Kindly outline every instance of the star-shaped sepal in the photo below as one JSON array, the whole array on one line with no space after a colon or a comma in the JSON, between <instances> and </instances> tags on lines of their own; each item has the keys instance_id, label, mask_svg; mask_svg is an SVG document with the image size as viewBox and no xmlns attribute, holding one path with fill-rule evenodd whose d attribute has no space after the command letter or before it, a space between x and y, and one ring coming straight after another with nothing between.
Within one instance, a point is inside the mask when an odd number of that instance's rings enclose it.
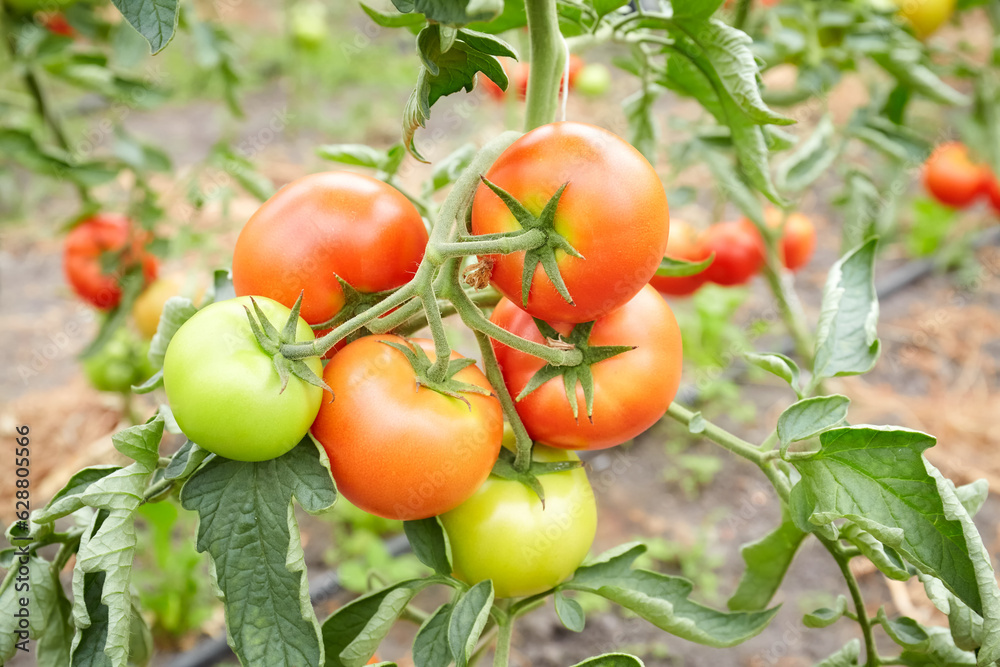
<instances>
[{"instance_id":1,"label":"star-shaped sepal","mask_svg":"<svg viewBox=\"0 0 1000 667\"><path fill-rule=\"evenodd\" d=\"M245 307L251 329L262 350L272 357L274 367L281 381L281 393L285 390L291 375L331 393L331 388L301 359L288 359L279 352L283 344L295 344L302 297L301 292L281 332L275 328L252 297L253 312Z\"/></svg>"},{"instance_id":2,"label":"star-shaped sepal","mask_svg":"<svg viewBox=\"0 0 1000 667\"><path fill-rule=\"evenodd\" d=\"M455 378L458 372L476 363L474 359L468 358L450 359L444 381L434 381L427 377L433 363L421 346L404 343L399 343L392 341L380 341L401 352L407 359L413 368L416 376L416 389L423 387L433 390L443 395L463 401L471 412L473 406L463 394L471 393L489 396L494 396L490 390L477 385L460 381Z\"/></svg>"}]
</instances>

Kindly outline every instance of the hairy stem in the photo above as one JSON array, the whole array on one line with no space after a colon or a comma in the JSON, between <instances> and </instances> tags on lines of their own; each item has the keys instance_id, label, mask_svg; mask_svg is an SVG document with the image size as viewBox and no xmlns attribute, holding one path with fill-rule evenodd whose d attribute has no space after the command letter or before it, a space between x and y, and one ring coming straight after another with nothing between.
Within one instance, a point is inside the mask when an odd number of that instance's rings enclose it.
<instances>
[{"instance_id":1,"label":"hairy stem","mask_svg":"<svg viewBox=\"0 0 1000 667\"><path fill-rule=\"evenodd\" d=\"M493 667L507 667L509 663L510 649L513 627L513 618L506 618L497 626L499 628L494 656Z\"/></svg>"},{"instance_id":2,"label":"hairy stem","mask_svg":"<svg viewBox=\"0 0 1000 667\"><path fill-rule=\"evenodd\" d=\"M433 261L440 262L447 258L474 255L508 254L537 248L546 242L545 234L541 230L533 229L517 235L485 240L468 240L430 245L427 250Z\"/></svg>"},{"instance_id":3,"label":"hairy stem","mask_svg":"<svg viewBox=\"0 0 1000 667\"><path fill-rule=\"evenodd\" d=\"M516 454L514 468L521 472L527 471L530 465L533 442L517 412L514 401L507 388L502 376L489 336L479 330L475 332L483 359L485 373L499 400L504 414L510 424L515 435Z\"/></svg>"},{"instance_id":4,"label":"hairy stem","mask_svg":"<svg viewBox=\"0 0 1000 667\"><path fill-rule=\"evenodd\" d=\"M565 63L565 46L559 27L555 0L525 0L529 33L530 51L530 68L526 104L525 132L554 121L559 108L559 97L560 83Z\"/></svg>"},{"instance_id":5,"label":"hairy stem","mask_svg":"<svg viewBox=\"0 0 1000 667\"><path fill-rule=\"evenodd\" d=\"M857 621L861 629L864 638L866 650L866 667L877 667L881 664L874 638L873 629L865 607L859 584L849 566L850 559L838 542L829 540L817 534L817 538L827 549L836 562L846 582L856 611Z\"/></svg>"},{"instance_id":6,"label":"hairy stem","mask_svg":"<svg viewBox=\"0 0 1000 667\"><path fill-rule=\"evenodd\" d=\"M431 331L435 347L435 360L428 372L428 379L434 382L442 382L446 379L450 360L451 350L445 329L436 295L432 284L428 284L420 295L427 323Z\"/></svg>"}]
</instances>

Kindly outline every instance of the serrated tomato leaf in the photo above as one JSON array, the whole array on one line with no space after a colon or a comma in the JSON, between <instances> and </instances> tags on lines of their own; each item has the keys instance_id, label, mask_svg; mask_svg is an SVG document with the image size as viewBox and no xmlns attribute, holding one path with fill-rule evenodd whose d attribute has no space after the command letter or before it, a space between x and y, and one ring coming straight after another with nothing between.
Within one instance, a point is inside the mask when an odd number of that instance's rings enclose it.
<instances>
[{"instance_id":1,"label":"serrated tomato leaf","mask_svg":"<svg viewBox=\"0 0 1000 667\"><path fill-rule=\"evenodd\" d=\"M746 564L746 570L741 578L736 591L728 601L727 606L732 611L749 611L765 609L780 585L806 533L797 528L789 517L784 516L781 524L774 530L755 542L748 543L741 548L741 553Z\"/></svg>"},{"instance_id":2,"label":"serrated tomato leaf","mask_svg":"<svg viewBox=\"0 0 1000 667\"><path fill-rule=\"evenodd\" d=\"M181 505L200 514L197 549L211 555L226 614L229 644L245 664L267 664L274 667L321 664L323 654L319 627L309 597L302 550L292 503L293 496L305 510L315 513L332 506L337 494L328 468L321 460L315 444L308 436L293 449L279 458L258 463L234 461L216 456L185 482L181 492Z\"/></svg>"}]
</instances>

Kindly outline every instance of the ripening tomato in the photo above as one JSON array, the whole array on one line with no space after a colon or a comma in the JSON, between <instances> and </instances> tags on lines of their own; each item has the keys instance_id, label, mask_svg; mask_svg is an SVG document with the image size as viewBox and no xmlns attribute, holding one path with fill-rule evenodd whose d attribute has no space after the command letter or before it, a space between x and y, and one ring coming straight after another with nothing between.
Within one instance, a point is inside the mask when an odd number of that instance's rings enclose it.
<instances>
[{"instance_id":1,"label":"ripening tomato","mask_svg":"<svg viewBox=\"0 0 1000 667\"><path fill-rule=\"evenodd\" d=\"M774 229L778 229L784 220L784 226L778 248L783 265L791 271L797 271L808 264L814 252L816 244L816 230L811 220L803 214L798 212L791 213L786 216L780 209L770 208L765 211L765 221L768 226Z\"/></svg>"},{"instance_id":2,"label":"ripening tomato","mask_svg":"<svg viewBox=\"0 0 1000 667\"><path fill-rule=\"evenodd\" d=\"M742 220L718 223L708 228L703 236L704 242L710 253L715 252L715 259L704 273L707 280L723 286L732 286L746 283L756 274L764 263L765 255L764 243L759 231L749 220Z\"/></svg>"},{"instance_id":3,"label":"ripening tomato","mask_svg":"<svg viewBox=\"0 0 1000 667\"><path fill-rule=\"evenodd\" d=\"M63 267L66 277L76 294L89 303L102 310L111 310L119 304L122 296L119 280L128 272L141 266L142 273L147 284L156 278L159 264L157 258L144 248L150 236L143 230L135 228L126 216L108 213L99 213L81 222L69 232L64 243ZM105 273L102 263L102 256L106 253L119 255L114 271Z\"/></svg>"},{"instance_id":4,"label":"ripening tomato","mask_svg":"<svg viewBox=\"0 0 1000 667\"><path fill-rule=\"evenodd\" d=\"M927 160L924 167L924 183L928 192L943 204L957 208L964 208L972 204L982 191L984 186L983 172L980 166L974 163L970 158L967 147L958 142L948 142L938 146Z\"/></svg>"},{"instance_id":5,"label":"ripening tomato","mask_svg":"<svg viewBox=\"0 0 1000 667\"><path fill-rule=\"evenodd\" d=\"M523 597L543 592L568 579L584 560L594 540L597 520L596 503L585 469L581 468L538 476L545 495L545 506L532 490L520 482L491 477L466 502L439 517L451 545L454 576L471 585L491 578L496 598ZM543 462L578 461L575 453L535 445L532 458Z\"/></svg>"},{"instance_id":6,"label":"ripening tomato","mask_svg":"<svg viewBox=\"0 0 1000 667\"><path fill-rule=\"evenodd\" d=\"M674 259L692 262L701 262L711 254L698 231L684 221L673 219L670 226L670 235L667 246L665 256ZM689 276L673 277L654 276L649 283L661 293L676 296L687 296L698 290L706 281L706 271Z\"/></svg>"},{"instance_id":7,"label":"ripening tomato","mask_svg":"<svg viewBox=\"0 0 1000 667\"><path fill-rule=\"evenodd\" d=\"M924 39L928 37L951 18L955 8L956 0L894 0L899 10L899 15L909 23L918 37Z\"/></svg>"},{"instance_id":8,"label":"ripening tomato","mask_svg":"<svg viewBox=\"0 0 1000 667\"><path fill-rule=\"evenodd\" d=\"M431 341L410 341L391 335L363 337L345 346L327 365L322 377L334 392L334 401L324 401L311 431L327 452L334 479L341 494L353 504L370 513L390 519L412 520L431 517L452 509L468 498L484 482L497 458L503 433L503 414L496 396L465 392L461 400L417 384L415 371L403 353L385 343L420 345L433 361L434 351ZM459 371L453 378L492 391L487 379L474 364Z\"/></svg>"},{"instance_id":9,"label":"ripening tomato","mask_svg":"<svg viewBox=\"0 0 1000 667\"><path fill-rule=\"evenodd\" d=\"M615 135L595 126L574 122L556 122L528 132L504 151L486 174L486 178L505 190L537 216L563 183L568 183L556 208L554 228L584 259L573 257L561 249L555 250L555 258L573 304L563 300L540 263L535 267L526 308L529 313L546 321L583 322L594 320L629 301L653 277L666 249L669 226L669 210L664 188L654 169L634 147ZM472 232L478 235L513 231L522 228L500 198L483 183L476 192L472 208ZM494 263L491 283L507 298L521 305L525 252L490 256Z\"/></svg>"},{"instance_id":10,"label":"ripening tomato","mask_svg":"<svg viewBox=\"0 0 1000 667\"><path fill-rule=\"evenodd\" d=\"M284 186L253 214L241 232L235 247L232 274L237 295L257 295L269 297L291 308L304 289L301 315L310 324L320 324L333 318L345 304L345 297L338 276L358 291L367 293L399 288L412 277L422 258L428 235L419 212L403 194L382 181L352 172L325 172L306 176Z\"/></svg>"},{"instance_id":11,"label":"ripening tomato","mask_svg":"<svg viewBox=\"0 0 1000 667\"><path fill-rule=\"evenodd\" d=\"M610 88L612 81L612 75L610 70L604 65L600 63L591 63L584 66L580 71L576 77L574 85L575 90L585 95L593 97L598 97L604 95Z\"/></svg>"},{"instance_id":12,"label":"ripening tomato","mask_svg":"<svg viewBox=\"0 0 1000 667\"><path fill-rule=\"evenodd\" d=\"M64 13L57 11L44 14L41 20L43 26L52 33L58 35L71 38L76 35L76 31L68 21Z\"/></svg>"},{"instance_id":13,"label":"ripening tomato","mask_svg":"<svg viewBox=\"0 0 1000 667\"><path fill-rule=\"evenodd\" d=\"M574 417L562 376L551 379L517 402L515 407L532 439L556 447L568 449L602 449L620 444L640 434L661 418L676 394L680 380L682 364L681 334L671 309L652 286L646 286L624 306L596 320L589 338L589 346L631 346L635 348L594 364L591 368L594 383L593 416L588 420L584 391L581 385L576 386L578 417ZM546 362L493 340L493 346L508 390L516 398ZM495 307L491 321L505 329L535 342L544 343L545 339L530 316L506 298ZM551 323L564 336L574 328L570 324Z\"/></svg>"},{"instance_id":14,"label":"ripening tomato","mask_svg":"<svg viewBox=\"0 0 1000 667\"><path fill-rule=\"evenodd\" d=\"M294 376L290 376L284 390L271 356L262 349L249 324L246 308L253 309L250 297L239 297L210 304L196 313L177 330L167 348L163 365L163 383L174 418L186 436L201 447L220 456L241 461L261 461L275 458L292 449L305 436L318 413L323 396L322 390ZM282 330L291 312L288 308L268 298L254 297L256 303L277 330ZM299 317L296 332L296 341L309 341L315 337L307 323ZM317 357L305 361L315 374L323 373L321 363Z\"/></svg>"},{"instance_id":15,"label":"ripening tomato","mask_svg":"<svg viewBox=\"0 0 1000 667\"><path fill-rule=\"evenodd\" d=\"M106 344L94 354L82 360L85 373L93 386L98 390L111 392L128 393L132 385L137 385L149 379L156 371L148 361L149 342L142 341L126 327L120 327Z\"/></svg>"}]
</instances>

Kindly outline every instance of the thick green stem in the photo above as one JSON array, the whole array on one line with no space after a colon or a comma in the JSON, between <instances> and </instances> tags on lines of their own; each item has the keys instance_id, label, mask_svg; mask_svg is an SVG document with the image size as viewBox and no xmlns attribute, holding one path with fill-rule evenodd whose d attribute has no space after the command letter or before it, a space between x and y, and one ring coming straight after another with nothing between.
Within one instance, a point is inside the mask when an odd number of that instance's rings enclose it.
<instances>
[{"instance_id":1,"label":"thick green stem","mask_svg":"<svg viewBox=\"0 0 1000 667\"><path fill-rule=\"evenodd\" d=\"M845 553L843 548L838 542L829 540L817 534L817 538L827 549L836 562L847 584L856 611L857 619L862 631L866 648L866 667L877 667L881 664L874 638L873 629L865 607L859 584L849 566L850 559Z\"/></svg>"},{"instance_id":2,"label":"thick green stem","mask_svg":"<svg viewBox=\"0 0 1000 667\"><path fill-rule=\"evenodd\" d=\"M428 245L427 252L433 262L440 263L449 258L473 255L510 254L515 252L533 249L543 245L546 241L545 233L538 229L532 229L521 234L486 240L471 240Z\"/></svg>"},{"instance_id":3,"label":"thick green stem","mask_svg":"<svg viewBox=\"0 0 1000 667\"><path fill-rule=\"evenodd\" d=\"M529 32L530 50L530 68L526 104L525 132L554 121L559 107L560 84L565 64L565 44L559 28L556 6L556 0L526 0L525 4L526 8Z\"/></svg>"},{"instance_id":4,"label":"thick green stem","mask_svg":"<svg viewBox=\"0 0 1000 667\"><path fill-rule=\"evenodd\" d=\"M495 355L490 338L482 332L476 331L475 333L483 359L485 373L499 400L503 411L514 432L516 452L514 468L520 472L526 472L530 466L533 442L517 412L514 401L506 386Z\"/></svg>"},{"instance_id":5,"label":"thick green stem","mask_svg":"<svg viewBox=\"0 0 1000 667\"><path fill-rule=\"evenodd\" d=\"M431 331L435 347L435 360L428 372L428 379L434 383L444 382L448 376L448 372L451 350L442 319L436 295L432 284L428 284L422 293L421 298L427 323Z\"/></svg>"},{"instance_id":6,"label":"thick green stem","mask_svg":"<svg viewBox=\"0 0 1000 667\"><path fill-rule=\"evenodd\" d=\"M719 427L701 417L702 429L700 433L728 450L760 466L763 462L762 452L755 446ZM697 414L691 411L675 402L669 406L666 414L683 424L690 427L691 422Z\"/></svg>"},{"instance_id":7,"label":"thick green stem","mask_svg":"<svg viewBox=\"0 0 1000 667\"><path fill-rule=\"evenodd\" d=\"M511 618L505 618L498 626L498 633L496 647L494 655L493 667L508 667L509 663L510 650L514 620Z\"/></svg>"}]
</instances>

